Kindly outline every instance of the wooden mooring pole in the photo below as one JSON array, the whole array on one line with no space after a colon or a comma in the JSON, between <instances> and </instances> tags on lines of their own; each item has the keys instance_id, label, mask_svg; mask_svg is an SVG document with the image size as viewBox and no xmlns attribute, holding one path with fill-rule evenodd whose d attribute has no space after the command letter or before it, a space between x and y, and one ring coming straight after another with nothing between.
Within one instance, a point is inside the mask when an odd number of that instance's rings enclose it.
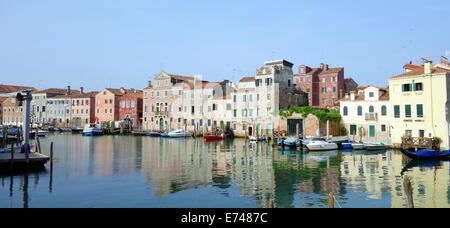
<instances>
[{"instance_id":1,"label":"wooden mooring pole","mask_svg":"<svg viewBox=\"0 0 450 228\"><path fill-rule=\"evenodd\" d=\"M329 197L328 204L329 208L335 208L334 194L332 191L329 195Z\"/></svg>"}]
</instances>

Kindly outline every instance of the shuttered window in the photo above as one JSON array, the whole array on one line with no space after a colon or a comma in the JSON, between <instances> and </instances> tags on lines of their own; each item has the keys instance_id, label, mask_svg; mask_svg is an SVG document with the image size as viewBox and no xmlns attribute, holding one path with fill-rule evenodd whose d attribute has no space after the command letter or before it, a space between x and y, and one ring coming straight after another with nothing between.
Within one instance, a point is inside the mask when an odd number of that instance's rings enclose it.
<instances>
[{"instance_id":1,"label":"shuttered window","mask_svg":"<svg viewBox=\"0 0 450 228\"><path fill-rule=\"evenodd\" d=\"M407 118L411 118L412 117L411 110L411 105L405 105L405 117Z\"/></svg>"},{"instance_id":2,"label":"shuttered window","mask_svg":"<svg viewBox=\"0 0 450 228\"><path fill-rule=\"evenodd\" d=\"M399 105L395 105L394 108L394 118L400 118L400 106Z\"/></svg>"},{"instance_id":3,"label":"shuttered window","mask_svg":"<svg viewBox=\"0 0 450 228\"><path fill-rule=\"evenodd\" d=\"M417 117L419 118L423 118L424 116L423 110L423 106L422 104L418 104L417 107Z\"/></svg>"}]
</instances>

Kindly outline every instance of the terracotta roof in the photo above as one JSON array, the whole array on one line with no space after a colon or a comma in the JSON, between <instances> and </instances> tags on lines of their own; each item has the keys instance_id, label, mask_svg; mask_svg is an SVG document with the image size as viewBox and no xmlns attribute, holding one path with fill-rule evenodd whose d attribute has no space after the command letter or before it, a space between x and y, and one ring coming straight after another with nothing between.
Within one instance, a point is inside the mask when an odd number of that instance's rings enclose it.
<instances>
[{"instance_id":1,"label":"terracotta roof","mask_svg":"<svg viewBox=\"0 0 450 228\"><path fill-rule=\"evenodd\" d=\"M320 75L330 74L339 73L339 72L344 70L345 69L341 67L339 68L328 68L328 70L326 71L324 71L320 68L314 68L306 67L306 71L305 74L308 75L312 75L318 73ZM303 74L296 74L299 75L305 75Z\"/></svg>"},{"instance_id":2,"label":"terracotta roof","mask_svg":"<svg viewBox=\"0 0 450 228\"><path fill-rule=\"evenodd\" d=\"M227 100L231 99L231 95L229 93L228 95L215 98L215 100Z\"/></svg>"},{"instance_id":3,"label":"terracotta roof","mask_svg":"<svg viewBox=\"0 0 450 228\"><path fill-rule=\"evenodd\" d=\"M166 73L173 79L174 79L182 81L190 81L199 80L199 79L194 77L188 76L184 76L172 74Z\"/></svg>"},{"instance_id":4,"label":"terracotta roof","mask_svg":"<svg viewBox=\"0 0 450 228\"><path fill-rule=\"evenodd\" d=\"M370 87L373 87L383 91L387 91L388 89L387 88L383 88L375 86L367 85L369 86L358 86L357 89L360 90L364 90Z\"/></svg>"},{"instance_id":5,"label":"terracotta roof","mask_svg":"<svg viewBox=\"0 0 450 228\"><path fill-rule=\"evenodd\" d=\"M17 92L25 90L29 90L36 91L36 89L32 87L21 86L7 85L0 85L0 93L10 93Z\"/></svg>"},{"instance_id":6,"label":"terracotta roof","mask_svg":"<svg viewBox=\"0 0 450 228\"><path fill-rule=\"evenodd\" d=\"M411 64L405 64L404 67L404 69L414 70L417 69L423 69L423 66L419 65Z\"/></svg>"},{"instance_id":7,"label":"terracotta roof","mask_svg":"<svg viewBox=\"0 0 450 228\"><path fill-rule=\"evenodd\" d=\"M131 97L141 99L143 99L143 92L130 92L124 95L123 96L122 98Z\"/></svg>"},{"instance_id":8,"label":"terracotta roof","mask_svg":"<svg viewBox=\"0 0 450 228\"><path fill-rule=\"evenodd\" d=\"M95 98L95 96L99 93L95 91L92 92L91 92L80 94L82 93L78 94L75 94L69 95L69 97L74 99L83 98Z\"/></svg>"},{"instance_id":9,"label":"terracotta roof","mask_svg":"<svg viewBox=\"0 0 450 228\"><path fill-rule=\"evenodd\" d=\"M115 95L120 96L122 96L126 93L123 93L121 89L105 88L107 90Z\"/></svg>"},{"instance_id":10,"label":"terracotta roof","mask_svg":"<svg viewBox=\"0 0 450 228\"><path fill-rule=\"evenodd\" d=\"M1 103L7 99L9 98L7 97L0 97L0 103Z\"/></svg>"},{"instance_id":11,"label":"terracotta roof","mask_svg":"<svg viewBox=\"0 0 450 228\"><path fill-rule=\"evenodd\" d=\"M398 78L414 76L419 76L424 74L424 68L419 68L421 69L416 69L399 75L391 77L390 79L394 79ZM450 73L450 70L445 69L437 67L433 67L432 70L432 74L446 73Z\"/></svg>"},{"instance_id":12,"label":"terracotta roof","mask_svg":"<svg viewBox=\"0 0 450 228\"><path fill-rule=\"evenodd\" d=\"M67 93L67 89L50 88L48 89L32 92L35 94L58 94L65 95ZM71 94L79 94L80 92L81 91L71 89Z\"/></svg>"},{"instance_id":13,"label":"terracotta roof","mask_svg":"<svg viewBox=\"0 0 450 228\"><path fill-rule=\"evenodd\" d=\"M389 95L389 90L384 88L379 88L381 92L380 93L379 100L382 101L389 101L390 96ZM365 94L363 93L356 93L355 96L355 101L364 101L365 99ZM350 98L343 98L338 101L351 101ZM376 88L378 88L377 86Z\"/></svg>"},{"instance_id":14,"label":"terracotta roof","mask_svg":"<svg viewBox=\"0 0 450 228\"><path fill-rule=\"evenodd\" d=\"M245 77L241 79L240 82L250 82L255 81L255 77Z\"/></svg>"}]
</instances>

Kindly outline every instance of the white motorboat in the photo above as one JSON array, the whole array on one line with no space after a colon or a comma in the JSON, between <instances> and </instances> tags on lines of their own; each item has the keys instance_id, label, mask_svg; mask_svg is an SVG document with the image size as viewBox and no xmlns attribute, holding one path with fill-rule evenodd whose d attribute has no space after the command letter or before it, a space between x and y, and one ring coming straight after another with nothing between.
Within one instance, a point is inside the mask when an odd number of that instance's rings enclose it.
<instances>
[{"instance_id":1,"label":"white motorboat","mask_svg":"<svg viewBox=\"0 0 450 228\"><path fill-rule=\"evenodd\" d=\"M103 131L100 126L101 125L95 124L86 124L83 130L83 135L90 136L92 136L103 135Z\"/></svg>"},{"instance_id":2,"label":"white motorboat","mask_svg":"<svg viewBox=\"0 0 450 228\"><path fill-rule=\"evenodd\" d=\"M192 133L190 132L189 132L182 130L177 130L170 132L168 135L169 137L174 138L179 138L192 137Z\"/></svg>"},{"instance_id":3,"label":"white motorboat","mask_svg":"<svg viewBox=\"0 0 450 228\"><path fill-rule=\"evenodd\" d=\"M47 135L48 131L42 130L38 130L37 134L39 138L40 137L45 137ZM35 132L34 130L30 132L29 135L29 136L33 138L33 136L34 138L36 134L36 130Z\"/></svg>"},{"instance_id":4,"label":"white motorboat","mask_svg":"<svg viewBox=\"0 0 450 228\"><path fill-rule=\"evenodd\" d=\"M386 148L385 144L381 143L367 143L363 145L366 147L366 150L373 151L381 150L385 150Z\"/></svg>"},{"instance_id":5,"label":"white motorboat","mask_svg":"<svg viewBox=\"0 0 450 228\"><path fill-rule=\"evenodd\" d=\"M338 149L338 145L336 143L332 143L320 140L314 140L312 141L305 146L311 151L323 151L332 150L336 150Z\"/></svg>"},{"instance_id":6,"label":"white motorboat","mask_svg":"<svg viewBox=\"0 0 450 228\"><path fill-rule=\"evenodd\" d=\"M351 144L354 151L355 150L365 150L366 148L367 147L363 144L359 143L353 143Z\"/></svg>"},{"instance_id":7,"label":"white motorboat","mask_svg":"<svg viewBox=\"0 0 450 228\"><path fill-rule=\"evenodd\" d=\"M256 136L248 136L248 140L251 141L255 142L259 140L258 139Z\"/></svg>"}]
</instances>

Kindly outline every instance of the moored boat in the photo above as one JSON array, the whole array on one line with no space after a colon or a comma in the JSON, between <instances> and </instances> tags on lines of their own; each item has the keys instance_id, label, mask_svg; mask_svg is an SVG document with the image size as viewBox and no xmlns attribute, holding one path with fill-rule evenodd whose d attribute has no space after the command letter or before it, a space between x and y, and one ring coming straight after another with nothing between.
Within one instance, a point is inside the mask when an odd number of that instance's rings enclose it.
<instances>
[{"instance_id":1,"label":"moored boat","mask_svg":"<svg viewBox=\"0 0 450 228\"><path fill-rule=\"evenodd\" d=\"M415 151L411 151L401 148L401 152L408 157L415 159L450 159L450 151L441 151L430 149L424 149Z\"/></svg>"},{"instance_id":2,"label":"moored boat","mask_svg":"<svg viewBox=\"0 0 450 228\"><path fill-rule=\"evenodd\" d=\"M219 135L215 136L217 135L205 135L204 138L205 140L210 141L219 141L223 140L223 136Z\"/></svg>"},{"instance_id":3,"label":"moored boat","mask_svg":"<svg viewBox=\"0 0 450 228\"><path fill-rule=\"evenodd\" d=\"M297 147L297 139L295 138L289 138L284 140L283 141L283 145L289 147Z\"/></svg>"},{"instance_id":4,"label":"moored boat","mask_svg":"<svg viewBox=\"0 0 450 228\"><path fill-rule=\"evenodd\" d=\"M83 130L83 135L86 136L94 136L103 135L103 131L100 126L101 125L95 124L86 124Z\"/></svg>"},{"instance_id":5,"label":"moored boat","mask_svg":"<svg viewBox=\"0 0 450 228\"><path fill-rule=\"evenodd\" d=\"M192 137L192 133L182 130L177 130L170 132L168 135L169 137L174 138L181 138Z\"/></svg>"},{"instance_id":6,"label":"moored boat","mask_svg":"<svg viewBox=\"0 0 450 228\"><path fill-rule=\"evenodd\" d=\"M336 150L338 149L338 145L336 143L332 143L320 140L316 140L307 144L307 146L308 150L313 151L323 151L332 150Z\"/></svg>"},{"instance_id":7,"label":"moored boat","mask_svg":"<svg viewBox=\"0 0 450 228\"><path fill-rule=\"evenodd\" d=\"M386 148L386 146L382 143L365 143L364 146L366 150L372 151L381 150L385 150Z\"/></svg>"},{"instance_id":8,"label":"moored boat","mask_svg":"<svg viewBox=\"0 0 450 228\"><path fill-rule=\"evenodd\" d=\"M146 134L148 135L146 136L157 137L161 137L161 133L157 132L150 132Z\"/></svg>"}]
</instances>

